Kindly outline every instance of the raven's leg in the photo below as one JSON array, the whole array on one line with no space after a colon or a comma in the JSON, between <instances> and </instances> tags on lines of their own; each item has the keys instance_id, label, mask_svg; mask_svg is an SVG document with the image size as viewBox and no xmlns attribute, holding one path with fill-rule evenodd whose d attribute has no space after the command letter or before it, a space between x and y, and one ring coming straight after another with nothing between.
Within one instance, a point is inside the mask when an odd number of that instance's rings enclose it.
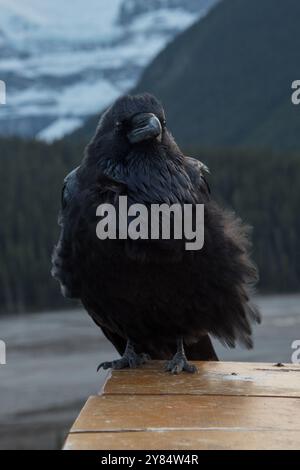
<instances>
[{"instance_id":1,"label":"raven's leg","mask_svg":"<svg viewBox=\"0 0 300 470\"><path fill-rule=\"evenodd\" d=\"M97 369L98 372L100 368L107 369L112 368L112 369L135 368L143 364L151 358L148 355L143 353L139 354L135 352L133 343L128 339L126 346L123 356L120 359L101 363Z\"/></svg>"},{"instance_id":2,"label":"raven's leg","mask_svg":"<svg viewBox=\"0 0 300 470\"><path fill-rule=\"evenodd\" d=\"M192 364L188 363L184 350L183 339L181 338L177 340L177 351L175 355L173 356L172 360L168 361L167 362L165 366L165 370L174 374L178 374L183 371L185 371L191 373L195 373L197 370L196 366Z\"/></svg>"}]
</instances>

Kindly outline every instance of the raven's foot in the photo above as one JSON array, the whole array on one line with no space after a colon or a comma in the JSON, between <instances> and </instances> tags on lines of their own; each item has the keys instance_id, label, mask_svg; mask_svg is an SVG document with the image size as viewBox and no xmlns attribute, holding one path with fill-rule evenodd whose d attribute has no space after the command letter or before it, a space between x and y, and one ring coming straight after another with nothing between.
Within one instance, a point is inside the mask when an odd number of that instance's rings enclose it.
<instances>
[{"instance_id":1,"label":"raven's foot","mask_svg":"<svg viewBox=\"0 0 300 470\"><path fill-rule=\"evenodd\" d=\"M178 348L176 353L172 359L165 364L165 370L173 374L178 374L182 372L183 371L185 371L189 373L193 373L197 372L197 367L194 365L189 363L185 355L182 338L177 342Z\"/></svg>"},{"instance_id":2,"label":"raven's foot","mask_svg":"<svg viewBox=\"0 0 300 470\"><path fill-rule=\"evenodd\" d=\"M195 373L197 370L196 366L188 362L185 356L183 356L180 354L176 353L172 360L168 361L167 362L165 366L165 370L172 373L173 374L178 374L183 371L185 371L191 373Z\"/></svg>"},{"instance_id":3,"label":"raven's foot","mask_svg":"<svg viewBox=\"0 0 300 470\"><path fill-rule=\"evenodd\" d=\"M101 363L97 369L98 372L101 368L106 369L110 368L115 370L119 369L128 368L136 368L150 360L150 356L144 353L137 354L134 350L133 345L128 341L125 351L123 355L120 359Z\"/></svg>"}]
</instances>

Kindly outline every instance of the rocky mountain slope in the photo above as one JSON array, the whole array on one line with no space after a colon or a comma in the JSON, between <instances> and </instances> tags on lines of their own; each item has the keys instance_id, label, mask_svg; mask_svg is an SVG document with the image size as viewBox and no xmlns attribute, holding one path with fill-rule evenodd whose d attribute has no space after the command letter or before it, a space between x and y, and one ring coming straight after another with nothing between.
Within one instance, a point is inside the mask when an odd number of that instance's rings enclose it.
<instances>
[{"instance_id":1,"label":"rocky mountain slope","mask_svg":"<svg viewBox=\"0 0 300 470\"><path fill-rule=\"evenodd\" d=\"M86 118L102 109L118 96L135 85L145 67L164 46L179 33L205 14L218 0L132 0L76 0L63 2L54 0L0 0L0 79L7 83L7 106L0 106L0 135L18 134L24 136L37 136L48 141L58 138L82 125Z\"/></svg>"},{"instance_id":2,"label":"rocky mountain slope","mask_svg":"<svg viewBox=\"0 0 300 470\"><path fill-rule=\"evenodd\" d=\"M212 147L232 147L269 148L275 151L292 151L300 149L300 106L292 103L292 82L300 79L299 48L300 4L299 0L227 0L218 4L202 21L198 22L180 35L160 53L146 69L135 91L149 90L157 95L163 102L168 113L169 125L179 142L187 148Z\"/></svg>"}]
</instances>

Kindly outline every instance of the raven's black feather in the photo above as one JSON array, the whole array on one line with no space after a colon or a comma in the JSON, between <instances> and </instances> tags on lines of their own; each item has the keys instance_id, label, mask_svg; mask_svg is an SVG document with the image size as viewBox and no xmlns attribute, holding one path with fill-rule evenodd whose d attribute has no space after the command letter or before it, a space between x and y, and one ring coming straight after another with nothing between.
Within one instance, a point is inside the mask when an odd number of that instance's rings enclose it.
<instances>
[{"instance_id":1,"label":"raven's black feather","mask_svg":"<svg viewBox=\"0 0 300 470\"><path fill-rule=\"evenodd\" d=\"M207 334L215 336L230 347L234 347L237 340L251 348L251 321L259 321L259 313L249 302L251 287L257 279L257 272L249 257L248 229L231 213L225 211L211 200L210 190L205 178L206 167L196 160L183 155L168 130L164 127L161 142L152 141L131 145L126 136L126 125L136 113L154 113L163 124L165 118L163 108L153 96L147 94L136 96L126 96L118 100L102 117L95 135L88 147L82 164L66 180L61 217L61 236L53 255L53 275L60 280L64 294L79 298L91 316L121 353L128 338L135 342L139 350L150 353L153 358L164 358L174 353L176 337L182 336L188 346L187 353L194 359L217 359ZM154 203L205 203L205 241L202 251L184 251L184 244L175 240L164 241L100 240L96 237L96 209L102 202L110 202L116 206L119 194L126 194L130 203L143 203L147 205Z\"/></svg>"}]
</instances>

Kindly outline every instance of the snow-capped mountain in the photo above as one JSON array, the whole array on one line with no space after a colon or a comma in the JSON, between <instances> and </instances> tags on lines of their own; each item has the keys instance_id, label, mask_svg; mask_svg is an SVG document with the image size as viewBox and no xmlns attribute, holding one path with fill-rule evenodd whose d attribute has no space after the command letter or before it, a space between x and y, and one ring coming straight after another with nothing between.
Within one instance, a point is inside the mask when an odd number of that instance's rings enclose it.
<instances>
[{"instance_id":1,"label":"snow-capped mountain","mask_svg":"<svg viewBox=\"0 0 300 470\"><path fill-rule=\"evenodd\" d=\"M64 0L0 0L0 80L5 80L7 89L6 105L0 106L0 135L16 134L27 136L33 136L50 141L59 138L80 126L88 116L100 111L118 96L135 85L143 69L160 50L176 35L204 15L218 0Z\"/></svg>"}]
</instances>

